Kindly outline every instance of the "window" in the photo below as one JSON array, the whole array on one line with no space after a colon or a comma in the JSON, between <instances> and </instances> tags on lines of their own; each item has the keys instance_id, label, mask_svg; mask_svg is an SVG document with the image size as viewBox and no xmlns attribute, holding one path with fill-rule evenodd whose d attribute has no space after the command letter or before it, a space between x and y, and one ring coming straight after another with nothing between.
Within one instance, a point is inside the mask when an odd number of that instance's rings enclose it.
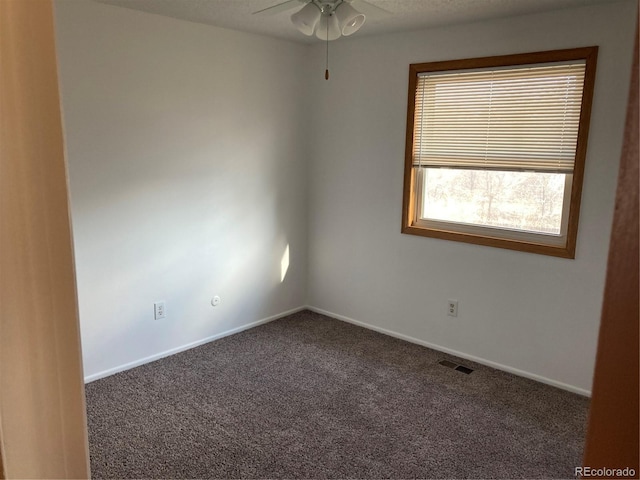
<instances>
[{"instance_id":1,"label":"window","mask_svg":"<svg viewBox=\"0 0 640 480\"><path fill-rule=\"evenodd\" d=\"M402 232L412 234L570 258L574 258L582 184L597 54L597 47L419 64L412 64L410 68Z\"/></svg>"}]
</instances>

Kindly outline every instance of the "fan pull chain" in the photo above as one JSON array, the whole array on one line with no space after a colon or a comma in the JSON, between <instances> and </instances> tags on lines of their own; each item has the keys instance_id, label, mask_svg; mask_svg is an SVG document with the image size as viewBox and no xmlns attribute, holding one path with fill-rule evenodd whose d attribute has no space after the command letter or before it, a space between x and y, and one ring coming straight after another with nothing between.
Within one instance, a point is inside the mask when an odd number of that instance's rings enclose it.
<instances>
[{"instance_id":1,"label":"fan pull chain","mask_svg":"<svg viewBox=\"0 0 640 480\"><path fill-rule=\"evenodd\" d=\"M327 18L326 39L326 63L325 76L325 80L329 80L329 22Z\"/></svg>"}]
</instances>

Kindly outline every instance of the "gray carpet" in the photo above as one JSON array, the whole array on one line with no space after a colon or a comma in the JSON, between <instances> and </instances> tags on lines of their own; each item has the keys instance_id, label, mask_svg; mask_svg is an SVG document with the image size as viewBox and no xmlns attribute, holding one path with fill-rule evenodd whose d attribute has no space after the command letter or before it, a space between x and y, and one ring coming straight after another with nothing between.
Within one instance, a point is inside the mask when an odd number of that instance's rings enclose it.
<instances>
[{"instance_id":1,"label":"gray carpet","mask_svg":"<svg viewBox=\"0 0 640 480\"><path fill-rule=\"evenodd\" d=\"M581 464L588 402L585 398L306 311L86 385L92 475L100 478L573 478L573 467ZM475 369L469 375L438 364L444 358Z\"/></svg>"}]
</instances>

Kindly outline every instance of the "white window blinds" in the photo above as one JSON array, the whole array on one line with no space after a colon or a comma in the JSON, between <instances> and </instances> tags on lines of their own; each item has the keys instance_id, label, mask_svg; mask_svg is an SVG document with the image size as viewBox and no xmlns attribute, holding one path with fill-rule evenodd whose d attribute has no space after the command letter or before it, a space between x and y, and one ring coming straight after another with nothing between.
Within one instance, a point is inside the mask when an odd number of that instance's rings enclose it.
<instances>
[{"instance_id":1,"label":"white window blinds","mask_svg":"<svg viewBox=\"0 0 640 480\"><path fill-rule=\"evenodd\" d=\"M517 67L456 72L432 72L419 74L416 91L413 148L413 165L418 166L572 173L574 168L585 72L585 61L568 64Z\"/></svg>"}]
</instances>

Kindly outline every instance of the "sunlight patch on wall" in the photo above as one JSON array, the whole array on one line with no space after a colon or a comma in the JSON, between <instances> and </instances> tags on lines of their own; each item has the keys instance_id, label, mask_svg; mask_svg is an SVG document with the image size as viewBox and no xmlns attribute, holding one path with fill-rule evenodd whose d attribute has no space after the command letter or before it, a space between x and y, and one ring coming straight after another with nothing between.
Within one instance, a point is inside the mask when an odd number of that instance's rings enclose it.
<instances>
[{"instance_id":1,"label":"sunlight patch on wall","mask_svg":"<svg viewBox=\"0 0 640 480\"><path fill-rule=\"evenodd\" d=\"M286 276L289 266L289 245L288 243L283 254L281 258L281 283L283 282Z\"/></svg>"}]
</instances>

